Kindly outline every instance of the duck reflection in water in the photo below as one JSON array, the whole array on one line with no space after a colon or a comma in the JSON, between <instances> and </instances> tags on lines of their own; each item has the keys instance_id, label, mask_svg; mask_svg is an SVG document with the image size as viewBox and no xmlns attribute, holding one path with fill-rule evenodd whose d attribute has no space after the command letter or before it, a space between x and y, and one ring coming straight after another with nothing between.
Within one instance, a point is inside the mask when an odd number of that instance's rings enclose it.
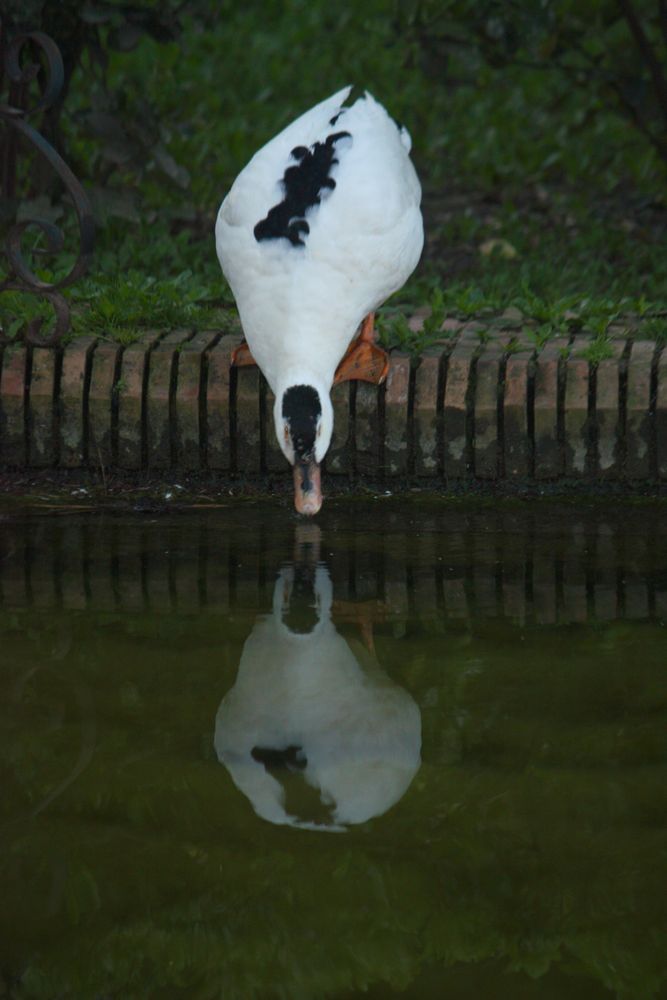
<instances>
[{"instance_id":1,"label":"duck reflection in water","mask_svg":"<svg viewBox=\"0 0 667 1000\"><path fill-rule=\"evenodd\" d=\"M273 823L312 830L339 831L384 813L404 795L420 765L421 723L419 708L407 692L390 680L377 663L366 625L367 646L340 634L332 622L333 586L327 567L317 561L317 546L299 544L297 535L297 560L280 570L274 589L272 614L258 620L244 646L236 681L221 703L216 718L215 745L218 758L227 768L236 786L248 797L257 815Z\"/></svg>"}]
</instances>

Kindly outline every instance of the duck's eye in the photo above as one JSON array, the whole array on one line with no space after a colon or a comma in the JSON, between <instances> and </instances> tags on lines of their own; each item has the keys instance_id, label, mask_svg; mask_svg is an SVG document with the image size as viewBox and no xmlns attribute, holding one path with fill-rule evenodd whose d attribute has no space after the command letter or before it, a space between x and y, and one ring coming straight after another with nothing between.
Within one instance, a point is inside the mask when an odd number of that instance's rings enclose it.
<instances>
[{"instance_id":1,"label":"duck's eye","mask_svg":"<svg viewBox=\"0 0 667 1000\"><path fill-rule=\"evenodd\" d=\"M285 425L284 428L284 440L286 444L289 444L290 440L290 434L289 429L287 425Z\"/></svg>"}]
</instances>

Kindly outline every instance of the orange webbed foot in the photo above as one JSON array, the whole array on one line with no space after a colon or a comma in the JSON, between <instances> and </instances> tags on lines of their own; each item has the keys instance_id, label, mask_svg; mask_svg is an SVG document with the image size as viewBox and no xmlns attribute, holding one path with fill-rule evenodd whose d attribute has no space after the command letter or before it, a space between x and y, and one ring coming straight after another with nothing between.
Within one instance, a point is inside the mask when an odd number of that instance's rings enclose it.
<instances>
[{"instance_id":1,"label":"orange webbed foot","mask_svg":"<svg viewBox=\"0 0 667 1000\"><path fill-rule=\"evenodd\" d=\"M389 368L389 357L387 353L375 344L374 313L370 313L362 322L359 334L352 343L337 368L334 379L334 384L349 380L361 380L379 385L383 383L386 378Z\"/></svg>"},{"instance_id":2,"label":"orange webbed foot","mask_svg":"<svg viewBox=\"0 0 667 1000\"><path fill-rule=\"evenodd\" d=\"M257 364L246 341L244 339L239 346L232 351L231 358L231 365L237 367L257 365Z\"/></svg>"}]
</instances>

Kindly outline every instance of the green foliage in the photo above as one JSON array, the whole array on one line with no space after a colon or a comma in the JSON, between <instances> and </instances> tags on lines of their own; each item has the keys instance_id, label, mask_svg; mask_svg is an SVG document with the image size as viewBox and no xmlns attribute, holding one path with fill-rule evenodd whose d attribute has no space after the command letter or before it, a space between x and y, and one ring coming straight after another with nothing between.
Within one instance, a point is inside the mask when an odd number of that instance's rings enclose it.
<instances>
[{"instance_id":1,"label":"green foliage","mask_svg":"<svg viewBox=\"0 0 667 1000\"><path fill-rule=\"evenodd\" d=\"M418 352L438 334L435 317L415 336L400 317L428 304L453 316L492 322L509 309L519 309L538 338L595 328L602 316L641 328L642 335L663 337L667 262L660 250L665 238L665 171L659 155L661 103L622 6L611 0L596 0L591 4L449 0L370 1L362 5L290 2L205 3L181 5L72 4L84 21L86 54L73 74L61 126L72 163L91 193L101 231L89 279L74 289L77 334L88 328L126 339L145 327L167 324L209 325L232 300L215 260L212 236L214 211L239 170L262 143L316 100L351 81L368 87L413 134L413 155L423 184L428 245L417 276L389 303L380 322L385 342ZM633 0L651 47L661 55L663 43L652 2Z\"/></svg>"}]
</instances>

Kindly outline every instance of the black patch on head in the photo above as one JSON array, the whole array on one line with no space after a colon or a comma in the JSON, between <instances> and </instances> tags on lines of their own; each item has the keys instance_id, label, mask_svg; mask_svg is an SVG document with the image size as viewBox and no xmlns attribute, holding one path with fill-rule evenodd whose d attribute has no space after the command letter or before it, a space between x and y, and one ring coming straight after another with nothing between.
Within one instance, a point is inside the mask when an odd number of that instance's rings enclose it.
<instances>
[{"instance_id":1,"label":"black patch on head","mask_svg":"<svg viewBox=\"0 0 667 1000\"><path fill-rule=\"evenodd\" d=\"M282 620L284 624L291 632L299 634L309 634L314 630L319 621L315 588L315 567L297 563L294 567L294 576L290 596L288 608L283 611Z\"/></svg>"},{"instance_id":2,"label":"black patch on head","mask_svg":"<svg viewBox=\"0 0 667 1000\"><path fill-rule=\"evenodd\" d=\"M315 142L309 149L300 145L291 150L291 156L298 164L287 167L281 182L284 194L283 200L269 210L268 215L254 226L254 234L257 241L286 238L295 246L305 246L302 235L308 235L310 228L304 217L309 209L321 203L321 193L326 189L333 190L337 183L329 175L332 166L339 162L335 157L335 145L341 138L351 137L349 132L341 131L328 136L324 142Z\"/></svg>"},{"instance_id":3,"label":"black patch on head","mask_svg":"<svg viewBox=\"0 0 667 1000\"><path fill-rule=\"evenodd\" d=\"M307 460L313 456L317 423L322 411L318 393L312 386L304 385L296 385L287 389L283 395L282 408L282 417L288 424L291 437L297 459L302 460Z\"/></svg>"}]
</instances>

